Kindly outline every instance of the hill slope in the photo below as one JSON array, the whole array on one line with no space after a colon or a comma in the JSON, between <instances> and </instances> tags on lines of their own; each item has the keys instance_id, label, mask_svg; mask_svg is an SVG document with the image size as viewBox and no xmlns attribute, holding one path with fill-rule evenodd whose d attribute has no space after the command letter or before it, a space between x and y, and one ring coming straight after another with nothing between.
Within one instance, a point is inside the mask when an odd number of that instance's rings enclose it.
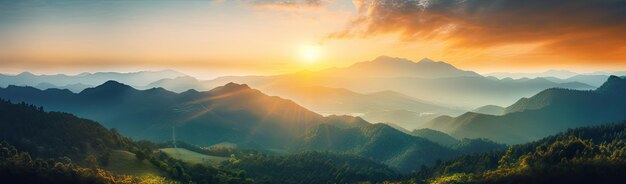
<instances>
[{"instance_id":1,"label":"hill slope","mask_svg":"<svg viewBox=\"0 0 626 184\"><path fill-rule=\"evenodd\" d=\"M6 141L20 150L28 152L34 157L49 158L54 158L67 156L74 160L81 161L88 155L95 155L100 157L104 157L114 149L126 149L133 145L132 141L122 136L115 131L108 130L96 122L86 119L82 119L70 114L55 112L45 112L42 108L24 104L14 104L0 99L0 140Z\"/></svg>"},{"instance_id":2,"label":"hill slope","mask_svg":"<svg viewBox=\"0 0 626 184\"><path fill-rule=\"evenodd\" d=\"M408 172L414 170L419 170L420 166L433 164L437 159L447 159L458 154L454 151L444 147L423 138L411 136L401 132L385 124L374 124L367 126L343 129L330 125L323 124L310 132L305 136L303 142L297 145L295 149L304 150L324 150L351 153L382 162L403 172Z\"/></svg>"},{"instance_id":3,"label":"hill slope","mask_svg":"<svg viewBox=\"0 0 626 184\"><path fill-rule=\"evenodd\" d=\"M482 137L501 142L512 144L521 143L539 139L548 135L571 128L598 124L626 119L626 80L612 75L601 87L593 91L582 91L563 89L551 89L545 90L530 98L523 98L514 104L506 108L506 114L501 116L488 115L469 112L455 118L437 118L426 124L425 127L446 132L455 137L472 138Z\"/></svg>"}]
</instances>

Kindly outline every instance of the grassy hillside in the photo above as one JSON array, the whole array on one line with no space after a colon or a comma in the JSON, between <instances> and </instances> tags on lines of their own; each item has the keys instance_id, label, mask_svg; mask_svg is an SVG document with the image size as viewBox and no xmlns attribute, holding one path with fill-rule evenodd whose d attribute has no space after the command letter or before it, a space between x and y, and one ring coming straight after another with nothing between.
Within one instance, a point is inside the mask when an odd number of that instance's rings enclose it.
<instances>
[{"instance_id":1,"label":"grassy hillside","mask_svg":"<svg viewBox=\"0 0 626 184\"><path fill-rule=\"evenodd\" d=\"M212 156L196 152L191 151L183 148L163 148L159 150L163 152L166 154L171 157L182 160L189 163L196 164L217 165L223 161L229 160L228 159L228 157L226 157Z\"/></svg>"},{"instance_id":2,"label":"grassy hillside","mask_svg":"<svg viewBox=\"0 0 626 184\"><path fill-rule=\"evenodd\" d=\"M115 174L128 175L136 176L140 177L149 176L166 176L163 172L159 170L159 168L155 166L147 160L140 161L136 158L135 154L127 151L119 150L115 150L111 153L108 165L104 169L108 170Z\"/></svg>"}]
</instances>

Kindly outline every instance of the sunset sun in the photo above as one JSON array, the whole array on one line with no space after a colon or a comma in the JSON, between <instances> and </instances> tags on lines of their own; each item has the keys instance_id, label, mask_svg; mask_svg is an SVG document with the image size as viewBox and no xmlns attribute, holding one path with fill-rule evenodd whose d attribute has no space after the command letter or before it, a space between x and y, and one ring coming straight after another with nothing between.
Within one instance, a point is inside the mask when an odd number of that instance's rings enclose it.
<instances>
[{"instance_id":1,"label":"sunset sun","mask_svg":"<svg viewBox=\"0 0 626 184\"><path fill-rule=\"evenodd\" d=\"M320 46L316 45L305 45L300 47L300 56L303 62L310 63L314 63L318 61L320 59L321 55L321 51Z\"/></svg>"}]
</instances>

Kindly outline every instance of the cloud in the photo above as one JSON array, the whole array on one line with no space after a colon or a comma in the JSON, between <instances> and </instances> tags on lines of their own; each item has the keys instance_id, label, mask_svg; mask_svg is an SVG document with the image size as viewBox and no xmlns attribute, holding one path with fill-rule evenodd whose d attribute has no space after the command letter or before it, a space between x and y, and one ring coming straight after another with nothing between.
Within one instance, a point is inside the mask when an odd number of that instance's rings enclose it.
<instances>
[{"instance_id":1,"label":"cloud","mask_svg":"<svg viewBox=\"0 0 626 184\"><path fill-rule=\"evenodd\" d=\"M554 54L564 54L571 57L586 59L592 58L599 59L626 60L626 1L620 0L573 0L563 1L529 0L352 0L357 10L357 15L346 28L328 35L329 39L341 39L359 37L368 37L386 34L399 34L401 40L407 41L422 40L440 40L445 41L453 48L485 48L517 44L540 43L542 52L550 52Z\"/></svg>"},{"instance_id":2,"label":"cloud","mask_svg":"<svg viewBox=\"0 0 626 184\"><path fill-rule=\"evenodd\" d=\"M319 8L323 6L326 2L325 0L255 0L251 2L256 6L261 8L280 9L292 9L313 8Z\"/></svg>"}]
</instances>

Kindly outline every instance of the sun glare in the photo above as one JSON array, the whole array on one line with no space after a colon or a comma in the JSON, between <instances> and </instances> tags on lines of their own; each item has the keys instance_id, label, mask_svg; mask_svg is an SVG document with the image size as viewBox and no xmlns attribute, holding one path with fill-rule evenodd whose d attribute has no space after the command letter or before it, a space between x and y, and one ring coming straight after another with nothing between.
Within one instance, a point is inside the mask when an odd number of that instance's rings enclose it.
<instances>
[{"instance_id":1,"label":"sun glare","mask_svg":"<svg viewBox=\"0 0 626 184\"><path fill-rule=\"evenodd\" d=\"M321 55L320 47L317 45L304 45L306 46L302 46L300 50L300 54L304 62L309 63L313 63L319 60L319 59Z\"/></svg>"}]
</instances>

